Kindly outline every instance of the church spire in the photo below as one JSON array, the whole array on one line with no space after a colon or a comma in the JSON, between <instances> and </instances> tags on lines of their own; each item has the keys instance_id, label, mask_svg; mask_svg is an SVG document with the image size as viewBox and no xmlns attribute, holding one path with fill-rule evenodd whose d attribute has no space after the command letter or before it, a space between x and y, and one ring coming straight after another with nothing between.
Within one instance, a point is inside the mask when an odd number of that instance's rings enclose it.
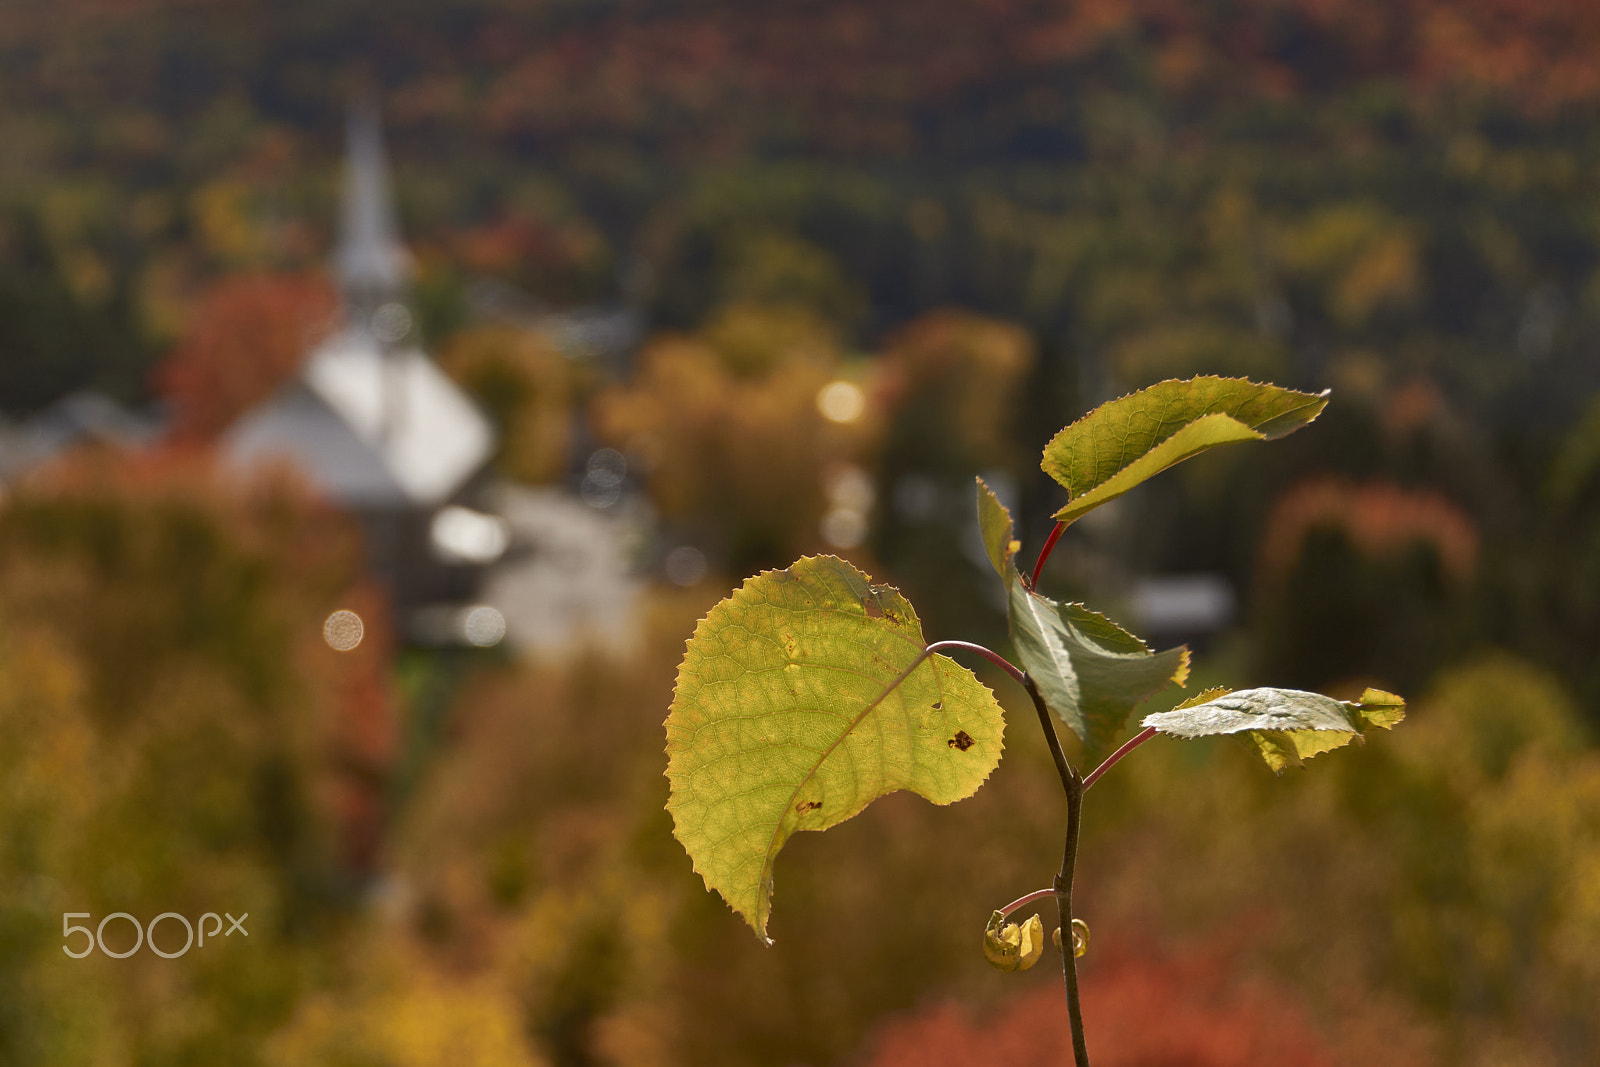
<instances>
[{"instance_id":1,"label":"church spire","mask_svg":"<svg viewBox=\"0 0 1600 1067\"><path fill-rule=\"evenodd\" d=\"M340 243L334 255L334 265L346 305L346 312L358 322L377 307L400 297L410 275L411 259L399 240L392 202L387 165L376 104L368 100L351 109L347 126L347 155L344 180Z\"/></svg>"}]
</instances>

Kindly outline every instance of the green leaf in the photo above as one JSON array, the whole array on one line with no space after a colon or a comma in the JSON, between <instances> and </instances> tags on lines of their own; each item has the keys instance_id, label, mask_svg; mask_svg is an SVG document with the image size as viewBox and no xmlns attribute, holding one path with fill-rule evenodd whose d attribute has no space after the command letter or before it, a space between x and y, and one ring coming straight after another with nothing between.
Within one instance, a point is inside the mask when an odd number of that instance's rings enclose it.
<instances>
[{"instance_id":1,"label":"green leaf","mask_svg":"<svg viewBox=\"0 0 1600 1067\"><path fill-rule=\"evenodd\" d=\"M1181 646L1155 654L1134 635L1080 604L1062 604L1030 590L1013 560L1020 546L1013 538L1012 517L989 488L978 479L979 526L992 564L1006 586L1010 634L1020 660L1054 715L1091 747L1101 747L1122 729L1133 706L1172 683L1182 684L1188 674L1188 650Z\"/></svg>"},{"instance_id":2,"label":"green leaf","mask_svg":"<svg viewBox=\"0 0 1600 1067\"><path fill-rule=\"evenodd\" d=\"M916 614L904 597L833 556L803 558L787 569L761 573L710 610L689 640L666 725L671 811L677 836L705 880L766 940L774 860L787 839L797 831L827 829L856 815L879 796L905 788L943 805L974 793L998 763L1003 745L1003 712L990 691L970 671L941 654L922 658L926 646Z\"/></svg>"},{"instance_id":3,"label":"green leaf","mask_svg":"<svg viewBox=\"0 0 1600 1067\"><path fill-rule=\"evenodd\" d=\"M1211 689L1167 712L1147 715L1141 724L1176 737L1185 738L1241 733L1274 771L1281 774L1286 767L1302 765L1303 760L1360 739L1367 725L1389 729L1404 718L1406 704L1400 697L1369 687L1356 702L1339 701L1317 693L1296 690L1261 688L1231 692Z\"/></svg>"},{"instance_id":4,"label":"green leaf","mask_svg":"<svg viewBox=\"0 0 1600 1067\"><path fill-rule=\"evenodd\" d=\"M1219 444L1281 437L1313 421L1327 404L1327 392L1314 395L1243 380L1203 375L1192 379L1165 381L1103 405L1061 430L1045 448L1042 468L1069 491L1069 501L1054 517L1068 524L1095 507L1121 495L1170 466Z\"/></svg>"}]
</instances>

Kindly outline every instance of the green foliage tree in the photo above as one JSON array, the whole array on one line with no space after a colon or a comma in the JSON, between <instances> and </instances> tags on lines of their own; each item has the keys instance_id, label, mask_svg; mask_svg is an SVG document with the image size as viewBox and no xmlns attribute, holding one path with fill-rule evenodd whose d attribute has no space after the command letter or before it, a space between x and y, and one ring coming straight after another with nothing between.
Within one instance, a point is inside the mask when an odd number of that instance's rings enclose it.
<instances>
[{"instance_id":1,"label":"green foliage tree","mask_svg":"<svg viewBox=\"0 0 1600 1067\"><path fill-rule=\"evenodd\" d=\"M1051 888L1030 893L993 913L985 933L985 953L1001 970L1027 969L1043 954L1038 916L1019 926L1009 916L1036 900L1055 897L1074 1056L1080 1067L1088 1064L1074 958L1087 949L1088 927L1073 917L1071 894L1084 794L1107 769L1159 732L1182 738L1235 734L1244 736L1275 772L1350 742L1372 726L1390 728L1405 716L1403 699L1369 687L1356 702L1286 689L1208 690L1141 721L1143 729L1086 775L1068 761L1056 728L1064 725L1094 754L1103 754L1141 700L1189 677L1188 649L1152 650L1130 632L1080 604L1061 604L1036 590L1038 574L1066 525L1178 462L1225 443L1283 437L1318 417L1327 397L1237 379L1199 377L1164 382L1101 406L1060 432L1046 447L1042 468L1071 494L1030 575L1019 570L1010 514L979 479L978 515L984 546L1005 591L1012 640L1021 668L983 646L956 640L925 642L915 610L903 596L834 556L803 557L788 568L759 573L706 614L687 645L666 724L671 811L677 836L703 877L766 941L776 856L793 833L837 826L885 794L906 789L943 805L972 795L997 767L1003 747L1004 713L991 691L944 652L962 651L987 657L1025 688L1037 713L1067 800L1067 825L1062 866Z\"/></svg>"}]
</instances>

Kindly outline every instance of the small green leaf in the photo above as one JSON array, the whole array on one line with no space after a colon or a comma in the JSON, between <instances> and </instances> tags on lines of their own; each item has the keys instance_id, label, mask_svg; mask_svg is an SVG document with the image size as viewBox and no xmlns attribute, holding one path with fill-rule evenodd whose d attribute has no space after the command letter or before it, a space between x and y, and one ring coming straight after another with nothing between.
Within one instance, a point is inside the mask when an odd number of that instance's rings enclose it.
<instances>
[{"instance_id":1,"label":"small green leaf","mask_svg":"<svg viewBox=\"0 0 1600 1067\"><path fill-rule=\"evenodd\" d=\"M1366 688L1354 706L1355 714L1366 725L1378 726L1385 729L1390 729L1405 718L1405 702L1403 698L1374 688Z\"/></svg>"},{"instance_id":2,"label":"small green leaf","mask_svg":"<svg viewBox=\"0 0 1600 1067\"><path fill-rule=\"evenodd\" d=\"M1314 395L1238 379L1203 376L1191 379L1165 381L1103 405L1061 430L1046 447L1041 468L1070 492L1069 502L1054 515L1059 522L1070 523L1089 510L1121 495L1170 466L1219 444L1281 437L1314 420L1327 404L1327 393Z\"/></svg>"},{"instance_id":3,"label":"small green leaf","mask_svg":"<svg viewBox=\"0 0 1600 1067\"><path fill-rule=\"evenodd\" d=\"M1154 693L1188 677L1188 650L1181 646L1154 654L1143 642L1102 615L1077 604L1061 604L1028 588L1013 560L1018 548L1010 515L990 489L978 479L978 505L980 529L992 564L1006 586L1010 634L1018 655L1053 714L1076 735L1094 748L1104 745L1121 730L1134 706Z\"/></svg>"},{"instance_id":4,"label":"small green leaf","mask_svg":"<svg viewBox=\"0 0 1600 1067\"><path fill-rule=\"evenodd\" d=\"M1007 923L1003 912L995 910L986 927L984 941L984 953L987 960L997 969L1008 972L1027 970L1041 958L1044 946L1043 923L1036 913L1023 924Z\"/></svg>"},{"instance_id":5,"label":"small green leaf","mask_svg":"<svg viewBox=\"0 0 1600 1067\"><path fill-rule=\"evenodd\" d=\"M1401 698L1377 689L1367 689L1358 702L1339 701L1320 694L1296 690L1261 688L1231 692L1209 690L1169 711L1145 716L1141 725L1184 739L1225 734L1242 734L1275 772L1281 773L1287 766L1300 766L1303 760L1360 739L1365 726L1391 728L1405 717L1405 704Z\"/></svg>"},{"instance_id":6,"label":"small green leaf","mask_svg":"<svg viewBox=\"0 0 1600 1067\"><path fill-rule=\"evenodd\" d=\"M971 796L1000 761L1004 718L995 697L971 672L943 655L927 656L919 622L910 604L894 588L875 584L844 560L826 556L803 558L787 569L758 574L712 609L689 640L666 725L671 811L677 836L710 888L720 893L764 941L771 901L773 861L787 839L798 830L824 830L859 814L874 798L906 788L942 805Z\"/></svg>"}]
</instances>

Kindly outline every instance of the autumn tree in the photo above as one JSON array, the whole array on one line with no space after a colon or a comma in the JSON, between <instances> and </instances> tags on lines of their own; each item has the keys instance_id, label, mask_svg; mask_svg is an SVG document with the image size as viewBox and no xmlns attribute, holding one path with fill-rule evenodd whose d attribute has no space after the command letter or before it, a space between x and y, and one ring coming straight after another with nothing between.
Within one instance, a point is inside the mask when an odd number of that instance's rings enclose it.
<instances>
[{"instance_id":1,"label":"autumn tree","mask_svg":"<svg viewBox=\"0 0 1600 1067\"><path fill-rule=\"evenodd\" d=\"M220 281L206 294L178 345L155 370L155 389L172 405L172 443L188 445L211 443L239 416L265 399L294 375L313 344L331 329L337 300L327 281L310 275L240 275Z\"/></svg>"}]
</instances>

